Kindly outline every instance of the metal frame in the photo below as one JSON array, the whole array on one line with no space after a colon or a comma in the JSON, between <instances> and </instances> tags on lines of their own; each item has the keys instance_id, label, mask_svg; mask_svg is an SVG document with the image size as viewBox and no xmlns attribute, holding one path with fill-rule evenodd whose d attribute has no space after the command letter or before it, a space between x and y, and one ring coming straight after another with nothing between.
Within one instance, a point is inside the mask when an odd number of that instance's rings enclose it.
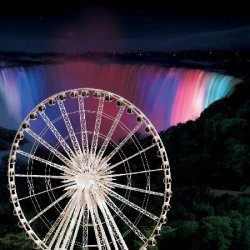
<instances>
[{"instance_id":1,"label":"metal frame","mask_svg":"<svg viewBox=\"0 0 250 250\"><path fill-rule=\"evenodd\" d=\"M137 236L141 241L142 245L140 249L145 250L149 245L154 246L156 242L155 237L159 235L162 226L166 221L166 215L170 208L171 184L170 170L166 151L159 135L153 125L143 113L131 103L120 96L110 92L98 89L83 88L61 92L48 98L35 107L24 120L15 137L10 154L8 170L8 188L10 192L10 199L14 207L14 214L19 218L19 226L25 229L27 237L34 241L34 247L38 249L72 249L76 246L86 249L92 248L105 249L129 249L129 245L126 241L126 235L131 233ZM146 209L151 196L162 198L162 205L157 216ZM142 128L153 137L151 145L143 148L135 133ZM164 187L161 192L152 190L150 184L150 177L152 173L163 177ZM157 155L161 162L161 167L150 169L146 155L147 151L152 155L151 150L157 150ZM151 234L145 235L138 226L144 216L152 222L153 228ZM29 195L18 198L19 185L17 180L27 178ZM26 211L23 211L22 202L31 200L36 214L31 218L26 217ZM33 223L42 223L49 229L45 235L40 238L32 228ZM27 152L20 142L27 133L34 141L31 151ZM112 102L117 108L117 113L114 117L104 113L105 102ZM138 124L130 129L122 121L122 116L136 116ZM138 151L127 157L122 149L130 140ZM103 118L112 120L112 124L106 136L100 132ZM27 159L27 173L19 173L20 168L16 168L16 162L21 158ZM132 181L134 176L140 176L146 179L146 184L144 188L133 186ZM117 130L117 126L126 132L126 136L116 144L112 138ZM141 169L137 171L131 171L130 163L136 156L141 158ZM85 98L94 98L98 103L97 110L89 110L85 102ZM54 108L59 110L61 115L53 120L46 114L47 108ZM78 114L81 131L75 131L71 118L73 114ZM40 145L50 152L49 158L37 156L37 149ZM65 104L65 100L77 103L78 109L73 112L68 112ZM44 134L49 131L54 135L57 145L52 145L44 138ZM32 130L32 123L43 121L45 126L39 133ZM45 180L46 189L38 192L35 183L36 179ZM48 195L50 204L43 208L38 200L41 195ZM96 116L94 128L87 128L87 120L90 113ZM58 121L64 122L68 135L64 137L60 132L60 127L56 128ZM138 213L136 219L131 219L124 209L126 207ZM53 209L59 214L54 220L47 218L47 212ZM36 174L37 163L44 165L45 174ZM140 204L136 204L132 199L136 194L140 194L144 197ZM89 235L91 231L95 238L95 244L89 243ZM128 230L123 233L119 227L122 221ZM121 159L116 163L111 162L116 154ZM119 183L119 178L126 177L127 183ZM107 146L113 146L112 151L106 154ZM124 173L116 172L117 168L126 170ZM61 182L56 186L51 185L53 181ZM59 189L62 193L59 197L55 194ZM118 190L124 190L126 194L121 194ZM50 174L51 170L56 171L57 174ZM103 142L99 144L99 138L102 138ZM116 205L117 200L121 205Z\"/></svg>"}]
</instances>

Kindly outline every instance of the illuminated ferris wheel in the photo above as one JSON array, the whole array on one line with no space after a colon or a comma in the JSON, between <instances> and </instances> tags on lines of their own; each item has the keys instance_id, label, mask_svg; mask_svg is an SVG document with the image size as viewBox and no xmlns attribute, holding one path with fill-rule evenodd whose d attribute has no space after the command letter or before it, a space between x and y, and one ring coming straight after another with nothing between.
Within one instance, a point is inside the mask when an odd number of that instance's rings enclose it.
<instances>
[{"instance_id":1,"label":"illuminated ferris wheel","mask_svg":"<svg viewBox=\"0 0 250 250\"><path fill-rule=\"evenodd\" d=\"M19 219L18 225L26 230L26 237L34 241L34 248L39 249L145 249L156 244L156 238L160 233L163 224L166 223L171 193L171 180L168 159L164 146L155 128L143 113L131 103L120 96L109 92L97 89L84 88L61 92L46 99L33 109L22 123L15 137L10 154L8 172L8 186L14 208L14 213Z\"/></svg>"}]
</instances>

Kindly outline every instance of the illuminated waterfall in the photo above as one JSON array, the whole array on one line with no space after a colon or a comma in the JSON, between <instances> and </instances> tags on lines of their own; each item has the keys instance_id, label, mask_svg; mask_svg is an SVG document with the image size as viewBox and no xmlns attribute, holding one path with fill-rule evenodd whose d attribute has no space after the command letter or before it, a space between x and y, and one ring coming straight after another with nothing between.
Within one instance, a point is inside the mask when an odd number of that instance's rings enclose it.
<instances>
[{"instance_id":1,"label":"illuminated waterfall","mask_svg":"<svg viewBox=\"0 0 250 250\"><path fill-rule=\"evenodd\" d=\"M1 111L0 126L17 129L19 124L33 107L48 96L63 90L80 87L91 87L103 89L111 91L120 95L131 101L143 111L150 119L159 131L167 128L178 123L197 118L204 109L213 102L226 96L238 80L230 76L198 70L177 68L166 68L152 65L130 64L100 64L82 61L63 64L45 65L27 67L9 68L0 70L0 113Z\"/></svg>"}]
</instances>

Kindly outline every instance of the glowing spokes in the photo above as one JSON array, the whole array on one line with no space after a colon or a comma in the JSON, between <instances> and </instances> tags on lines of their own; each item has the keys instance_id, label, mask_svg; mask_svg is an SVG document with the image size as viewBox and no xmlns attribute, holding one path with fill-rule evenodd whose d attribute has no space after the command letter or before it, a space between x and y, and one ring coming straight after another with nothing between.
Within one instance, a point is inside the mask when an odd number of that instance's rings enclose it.
<instances>
[{"instance_id":1,"label":"glowing spokes","mask_svg":"<svg viewBox=\"0 0 250 250\"><path fill-rule=\"evenodd\" d=\"M128 161L137 156L140 155L150 149L154 147L156 145L151 145L146 148L134 154L119 162L106 168L105 170L104 168L105 172L106 172L111 170L125 162Z\"/></svg>"},{"instance_id":2,"label":"glowing spokes","mask_svg":"<svg viewBox=\"0 0 250 250\"><path fill-rule=\"evenodd\" d=\"M33 197L38 196L38 195L53 191L61 188L67 187L67 186L71 184L63 184L65 185L61 185L57 187L49 189L47 189L44 191L43 191L33 194L30 195L19 199L19 201L20 201ZM30 176L33 177L33 175Z\"/></svg>"},{"instance_id":3,"label":"glowing spokes","mask_svg":"<svg viewBox=\"0 0 250 250\"><path fill-rule=\"evenodd\" d=\"M85 248L88 244L88 232L89 216L89 209L87 205L85 205L84 210L82 222L83 222L83 236L82 234L83 238L82 245L84 249L85 249Z\"/></svg>"},{"instance_id":4,"label":"glowing spokes","mask_svg":"<svg viewBox=\"0 0 250 250\"><path fill-rule=\"evenodd\" d=\"M54 206L59 202L68 196L70 196L72 194L72 190L71 190L67 192L60 197L44 209L37 214L36 216L29 220L29 223L32 223L33 222L46 212Z\"/></svg>"},{"instance_id":5,"label":"glowing spokes","mask_svg":"<svg viewBox=\"0 0 250 250\"><path fill-rule=\"evenodd\" d=\"M82 148L85 155L87 155L89 154L88 139L87 129L86 122L86 118L84 102L84 97L82 95L78 95L79 114L80 118L81 134L82 144Z\"/></svg>"},{"instance_id":6,"label":"glowing spokes","mask_svg":"<svg viewBox=\"0 0 250 250\"><path fill-rule=\"evenodd\" d=\"M119 110L109 131L107 136L102 145L98 153L96 158L98 159L96 160L100 160L102 158L105 151L109 143L111 138L114 133L117 126L120 120L125 108L125 106L121 106Z\"/></svg>"},{"instance_id":7,"label":"glowing spokes","mask_svg":"<svg viewBox=\"0 0 250 250\"><path fill-rule=\"evenodd\" d=\"M80 213L80 214L78 218L76 224L74 232L72 228L72 233L74 233L73 236L72 240L70 244L70 250L72 250L74 247L77 235L80 227L81 221L81 219L84 215L85 210L87 207L85 203L84 202L81 208Z\"/></svg>"},{"instance_id":8,"label":"glowing spokes","mask_svg":"<svg viewBox=\"0 0 250 250\"><path fill-rule=\"evenodd\" d=\"M75 206L73 215L71 219L70 224L64 237L63 242L61 246L62 249L66 248L66 246L69 241L69 240L73 233L74 226L76 225L77 219L80 220L79 217L78 219L82 207L84 206L82 198L82 193L80 189L77 193L77 202Z\"/></svg>"},{"instance_id":9,"label":"glowing spokes","mask_svg":"<svg viewBox=\"0 0 250 250\"><path fill-rule=\"evenodd\" d=\"M15 174L15 177L19 177L30 178L41 178L45 179L43 178L56 179L66 179L66 178L65 176L61 176L45 175L40 175L24 174Z\"/></svg>"},{"instance_id":10,"label":"glowing spokes","mask_svg":"<svg viewBox=\"0 0 250 250\"><path fill-rule=\"evenodd\" d=\"M63 101L58 98L57 97L57 102L59 107L64 121L69 135L72 142L73 147L75 152L77 155L77 156L81 156L82 154L79 143L75 134L74 131L73 127L69 118L68 114L64 105Z\"/></svg>"},{"instance_id":11,"label":"glowing spokes","mask_svg":"<svg viewBox=\"0 0 250 250\"><path fill-rule=\"evenodd\" d=\"M101 124L102 115L103 111L104 101L104 97L100 97L99 100L99 102L97 112L95 124L94 132L91 145L91 155L92 159L96 154L96 150L98 145L98 140Z\"/></svg>"},{"instance_id":12,"label":"glowing spokes","mask_svg":"<svg viewBox=\"0 0 250 250\"><path fill-rule=\"evenodd\" d=\"M115 204L111 199L107 197L106 201L107 203L111 208L127 225L144 243L145 241L146 243L147 239L139 229L128 219L126 215L123 214L123 213Z\"/></svg>"},{"instance_id":13,"label":"glowing spokes","mask_svg":"<svg viewBox=\"0 0 250 250\"><path fill-rule=\"evenodd\" d=\"M115 237L115 232L114 234L113 229L107 216L102 204L103 202L102 203L99 201L98 201L100 198L96 196L97 197L96 200L99 207L101 211L107 226L109 231L110 237L111 235L112 242L116 250L119 250L117 243L116 244L117 239Z\"/></svg>"},{"instance_id":14,"label":"glowing spokes","mask_svg":"<svg viewBox=\"0 0 250 250\"><path fill-rule=\"evenodd\" d=\"M51 131L60 143L63 148L68 155L70 157L71 161L75 161L76 156L72 150L61 135L57 129L46 114L44 113L40 113L40 115L44 121L50 129Z\"/></svg>"},{"instance_id":15,"label":"glowing spokes","mask_svg":"<svg viewBox=\"0 0 250 250\"><path fill-rule=\"evenodd\" d=\"M112 238L112 242L117 250L117 246L116 242L117 242L122 250L128 250L128 248L118 227L114 220L114 219L110 212L108 206L107 208L106 202L100 202L101 199L99 197L97 192L97 202L100 209L101 210L104 217L107 225L109 229L110 234Z\"/></svg>"},{"instance_id":16,"label":"glowing spokes","mask_svg":"<svg viewBox=\"0 0 250 250\"><path fill-rule=\"evenodd\" d=\"M66 211L68 210L71 205L72 207L72 201L74 197L73 195L70 200L69 200L67 204L56 220L52 226L49 230L45 237L44 236L43 242L46 243L48 241L52 234L57 228L58 231L57 227L61 221L65 218Z\"/></svg>"},{"instance_id":17,"label":"glowing spokes","mask_svg":"<svg viewBox=\"0 0 250 250\"><path fill-rule=\"evenodd\" d=\"M18 150L17 153L26 157L31 158L29 159L35 160L41 163L43 163L54 168L69 174L70 175L74 175L75 173L74 171L70 169L65 166L57 164L53 162L46 160L42 158L29 153L25 152L21 150Z\"/></svg>"},{"instance_id":18,"label":"glowing spokes","mask_svg":"<svg viewBox=\"0 0 250 250\"><path fill-rule=\"evenodd\" d=\"M89 208L92 221L96 238L97 240L98 247L100 250L103 249L107 249L107 240L106 236L103 232L103 230L99 217L97 213L96 204L95 200L92 198L92 194L90 191L90 193L85 190L85 193L84 191L86 201Z\"/></svg>"},{"instance_id":19,"label":"glowing spokes","mask_svg":"<svg viewBox=\"0 0 250 250\"><path fill-rule=\"evenodd\" d=\"M70 166L72 165L71 161L63 155L57 150L48 143L33 131L29 128L24 131L26 132L30 135L42 145L45 147L51 152L55 155L63 162L67 165Z\"/></svg>"},{"instance_id":20,"label":"glowing spokes","mask_svg":"<svg viewBox=\"0 0 250 250\"><path fill-rule=\"evenodd\" d=\"M109 188L103 186L103 188L107 190L110 196L114 197L120 201L124 203L134 209L148 217L156 221L160 220L159 219L158 217L149 212L137 205L123 197Z\"/></svg>"},{"instance_id":21,"label":"glowing spokes","mask_svg":"<svg viewBox=\"0 0 250 250\"><path fill-rule=\"evenodd\" d=\"M123 189L127 189L128 190L140 192L145 194L149 194L159 196L164 196L164 194L162 193L148 190L140 189L142 188L129 187L125 185L114 183L110 183L111 186L116 187Z\"/></svg>"},{"instance_id":22,"label":"glowing spokes","mask_svg":"<svg viewBox=\"0 0 250 250\"><path fill-rule=\"evenodd\" d=\"M129 175L133 175L142 174L154 172L162 171L162 169L155 169L151 170L146 170L134 172L130 172ZM107 178L108 177L114 178L113 177L127 176L129 174L125 173L122 173L124 174L112 174L104 176Z\"/></svg>"},{"instance_id":23,"label":"glowing spokes","mask_svg":"<svg viewBox=\"0 0 250 250\"><path fill-rule=\"evenodd\" d=\"M143 124L139 123L119 144L119 145L116 146L116 147L111 153L104 157L104 161L108 162L120 149L121 151L122 146L126 144L126 142L128 142L131 137L135 134L142 125ZM100 169L99 167L98 171Z\"/></svg>"},{"instance_id":24,"label":"glowing spokes","mask_svg":"<svg viewBox=\"0 0 250 250\"><path fill-rule=\"evenodd\" d=\"M62 235L61 231L62 231L64 226L67 224L68 224L70 217L73 212L74 207L75 205L75 201L77 197L77 195L78 194L74 193L71 200L70 204L65 211L65 212L62 217L62 219L52 239L49 244L48 248L51 249L55 242L59 234L59 237L56 243L56 245L58 245L57 243L60 239L61 241L60 235ZM60 242L59 243L60 245Z\"/></svg>"}]
</instances>

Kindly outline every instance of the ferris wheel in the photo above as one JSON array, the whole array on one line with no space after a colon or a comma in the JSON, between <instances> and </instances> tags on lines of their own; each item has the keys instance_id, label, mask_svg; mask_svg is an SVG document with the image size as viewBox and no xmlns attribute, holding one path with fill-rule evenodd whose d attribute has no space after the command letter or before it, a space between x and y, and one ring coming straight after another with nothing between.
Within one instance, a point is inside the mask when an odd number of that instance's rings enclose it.
<instances>
[{"instance_id":1,"label":"ferris wheel","mask_svg":"<svg viewBox=\"0 0 250 250\"><path fill-rule=\"evenodd\" d=\"M10 200L14 207L14 213L19 219L18 225L26 231L26 237L34 241L34 248L39 249L139 249L143 250L156 245L156 236L160 235L162 225L166 223L167 213L170 209L171 183L169 164L166 151L158 133L150 121L139 109L119 95L98 89L84 88L70 90L58 93L48 98L35 107L23 121L15 137L10 154L8 170L8 188L10 192Z\"/></svg>"}]
</instances>

